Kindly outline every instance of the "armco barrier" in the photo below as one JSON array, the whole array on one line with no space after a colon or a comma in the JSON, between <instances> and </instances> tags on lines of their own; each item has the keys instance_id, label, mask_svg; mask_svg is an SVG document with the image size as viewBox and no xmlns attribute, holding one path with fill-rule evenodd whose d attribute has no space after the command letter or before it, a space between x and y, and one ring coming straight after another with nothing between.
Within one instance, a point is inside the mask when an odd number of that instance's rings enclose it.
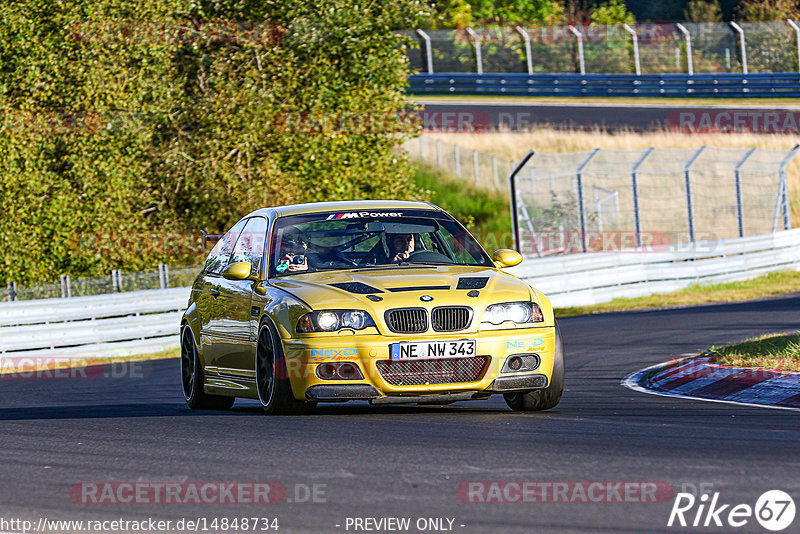
<instances>
[{"instance_id":1,"label":"armco barrier","mask_svg":"<svg viewBox=\"0 0 800 534\"><path fill-rule=\"evenodd\" d=\"M694 283L741 280L778 270L791 269L800 270L800 228L767 235L712 242L699 242L692 246L658 252L601 252L527 259L521 265L506 270L524 279L548 296L556 307L592 304L620 297L634 297L677 290ZM177 346L180 316L188 301L190 287L159 290L151 290L64 299L50 299L0 303L0 358L86 358L155 352Z\"/></svg>"},{"instance_id":2,"label":"armco barrier","mask_svg":"<svg viewBox=\"0 0 800 534\"><path fill-rule=\"evenodd\" d=\"M800 228L767 235L685 245L660 252L640 252L632 251L587 253L541 258L528 258L519 266L507 269L509 273L522 278L549 297L555 307L589 305L619 298L630 298L679 290L693 284L743 280L779 270L800 270Z\"/></svg>"},{"instance_id":3,"label":"armco barrier","mask_svg":"<svg viewBox=\"0 0 800 534\"><path fill-rule=\"evenodd\" d=\"M180 317L188 302L190 287L159 290L149 290L62 299L36 300L0 303L0 357L96 357L155 352L177 346Z\"/></svg>"},{"instance_id":4,"label":"armco barrier","mask_svg":"<svg viewBox=\"0 0 800 534\"><path fill-rule=\"evenodd\" d=\"M418 74L410 76L408 92L417 95L451 94L456 95L499 94L537 96L600 96L645 97L661 96L672 97L800 97L800 72L742 74L736 73L692 74L574 74L570 73L526 74L515 73L497 74L454 73Z\"/></svg>"}]
</instances>

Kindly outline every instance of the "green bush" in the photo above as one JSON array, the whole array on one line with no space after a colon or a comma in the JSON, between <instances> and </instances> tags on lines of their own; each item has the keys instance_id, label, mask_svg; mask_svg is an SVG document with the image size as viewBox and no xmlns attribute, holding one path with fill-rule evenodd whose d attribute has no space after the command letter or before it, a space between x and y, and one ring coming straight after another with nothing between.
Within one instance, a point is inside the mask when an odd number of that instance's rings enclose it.
<instances>
[{"instance_id":1,"label":"green bush","mask_svg":"<svg viewBox=\"0 0 800 534\"><path fill-rule=\"evenodd\" d=\"M412 27L429 14L425 5L415 0L396 0L390 3L350 0L233 0L182 2L175 0L32 0L4 2L0 9L0 167L0 247L0 280L30 281L56 278L58 274L88 275L107 274L111 269L138 270L160 263L196 263L200 229L220 232L250 210L269 205L322 200L396 197L410 188L412 172L407 160L395 149L415 128L402 120L408 65L397 30Z\"/></svg>"}]
</instances>

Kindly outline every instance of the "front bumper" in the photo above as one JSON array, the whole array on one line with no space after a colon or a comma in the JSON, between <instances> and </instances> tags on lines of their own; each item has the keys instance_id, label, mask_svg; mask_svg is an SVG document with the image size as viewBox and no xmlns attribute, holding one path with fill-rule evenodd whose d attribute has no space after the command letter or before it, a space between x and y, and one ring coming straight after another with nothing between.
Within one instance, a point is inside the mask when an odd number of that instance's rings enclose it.
<instances>
[{"instance_id":1,"label":"front bumper","mask_svg":"<svg viewBox=\"0 0 800 534\"><path fill-rule=\"evenodd\" d=\"M295 398L302 400L326 401L363 400L379 403L413 398L415 402L448 402L448 395L457 395L456 401L465 398L481 398L492 393L542 388L546 386L551 377L554 359L555 327L537 327L479 332L437 333L397 336L387 336L378 334L356 335L318 335L283 340L287 371ZM390 359L390 344L403 341L443 341L461 339L476 339L476 358L486 359L481 371L472 374L469 379L441 383L431 380L426 384L426 370L417 376L413 375L414 368L439 369L448 364L435 360L423 360L430 363L414 365L404 371L410 379L398 384L397 375L387 375L387 365L396 365ZM323 380L314 373L318 365L330 362L350 362L358 365L364 378L357 380ZM510 355L537 353L541 364L533 371L521 373L501 373L502 366ZM453 365L467 364L465 360L452 362Z\"/></svg>"}]
</instances>

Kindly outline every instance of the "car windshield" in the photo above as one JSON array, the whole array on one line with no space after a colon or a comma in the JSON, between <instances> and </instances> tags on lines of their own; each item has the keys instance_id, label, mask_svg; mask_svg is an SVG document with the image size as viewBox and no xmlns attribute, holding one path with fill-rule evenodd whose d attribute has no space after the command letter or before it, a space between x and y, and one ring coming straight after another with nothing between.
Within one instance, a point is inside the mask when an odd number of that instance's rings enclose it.
<instances>
[{"instance_id":1,"label":"car windshield","mask_svg":"<svg viewBox=\"0 0 800 534\"><path fill-rule=\"evenodd\" d=\"M431 265L468 265L483 266L492 265L490 258L473 237L457 222L445 213L434 210L416 210L388 211L334 212L281 217L276 220L271 249L270 276L282 276L307 272L388 266Z\"/></svg>"}]
</instances>

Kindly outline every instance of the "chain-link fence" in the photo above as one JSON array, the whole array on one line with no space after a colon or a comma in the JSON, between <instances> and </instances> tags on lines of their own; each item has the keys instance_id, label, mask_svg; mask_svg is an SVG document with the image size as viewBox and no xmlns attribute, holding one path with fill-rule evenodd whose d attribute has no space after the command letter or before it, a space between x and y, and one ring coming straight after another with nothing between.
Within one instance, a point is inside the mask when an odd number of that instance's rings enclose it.
<instances>
[{"instance_id":1,"label":"chain-link fence","mask_svg":"<svg viewBox=\"0 0 800 534\"><path fill-rule=\"evenodd\" d=\"M18 284L14 282L8 282L5 287L0 287L0 302L23 300L58 298L66 298L150 289L164 289L170 287L185 287L191 285L202 268L201 266L168 266L162 263L157 269L130 273L115 270L107 277L78 277L74 278L67 275L62 275L59 281L35 284Z\"/></svg>"},{"instance_id":2,"label":"chain-link fence","mask_svg":"<svg viewBox=\"0 0 800 534\"><path fill-rule=\"evenodd\" d=\"M404 150L408 152L411 157L431 167L439 169L474 186L502 191L507 191L509 173L515 168L515 162L427 137L423 135L417 138L406 141L403 146Z\"/></svg>"},{"instance_id":3,"label":"chain-link fence","mask_svg":"<svg viewBox=\"0 0 800 534\"><path fill-rule=\"evenodd\" d=\"M784 21L737 23L646 23L630 25L567 25L528 27L492 27L458 30L412 31L405 34L419 43L419 47L407 49L412 69L424 73L598 73L631 73L642 74L687 73L797 72L800 67L800 22Z\"/></svg>"},{"instance_id":4,"label":"chain-link fence","mask_svg":"<svg viewBox=\"0 0 800 534\"><path fill-rule=\"evenodd\" d=\"M705 147L690 149L602 150L557 154L528 154L512 177L511 193L515 207L515 242L519 250L529 254L563 253L644 248L765 234L791 228L786 167L800 149L800 144L791 151Z\"/></svg>"}]
</instances>

